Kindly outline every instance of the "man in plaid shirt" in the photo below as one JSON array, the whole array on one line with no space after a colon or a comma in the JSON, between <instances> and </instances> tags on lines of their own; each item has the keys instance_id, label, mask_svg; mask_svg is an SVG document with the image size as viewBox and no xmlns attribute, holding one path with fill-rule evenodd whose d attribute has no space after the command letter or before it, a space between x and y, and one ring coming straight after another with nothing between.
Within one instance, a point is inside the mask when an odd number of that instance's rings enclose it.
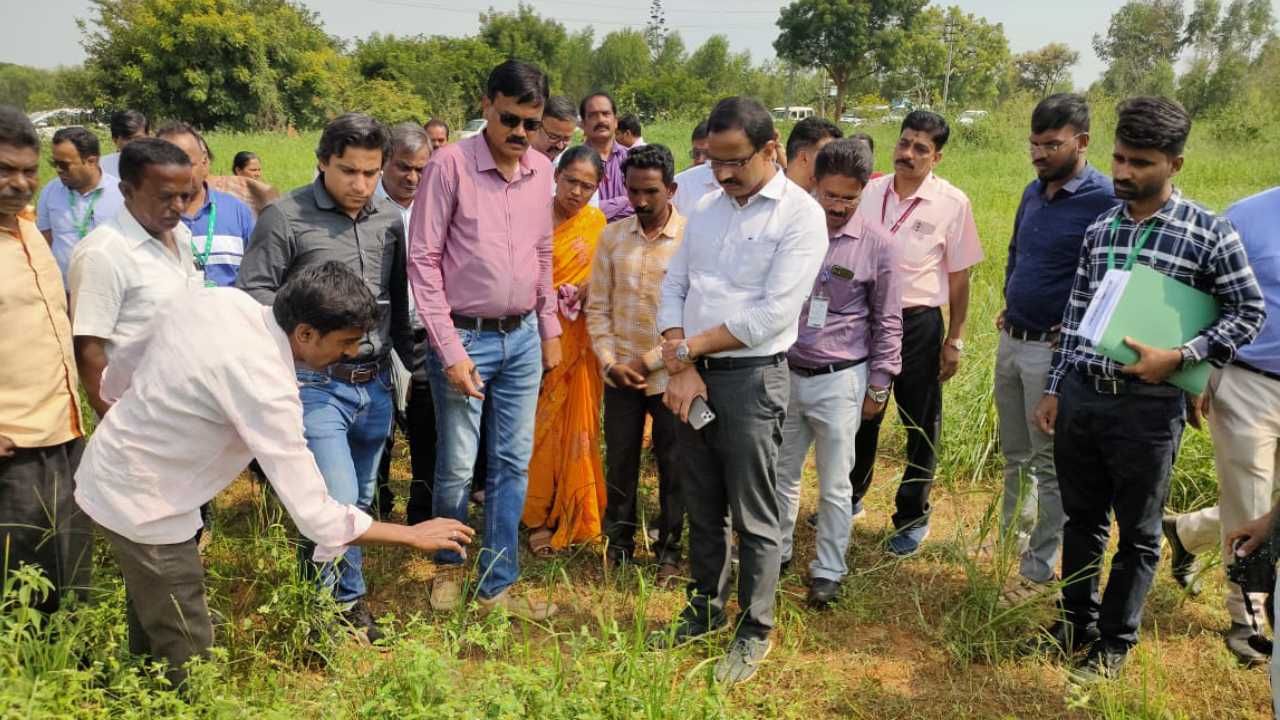
<instances>
[{"instance_id":1,"label":"man in plaid shirt","mask_svg":"<svg viewBox=\"0 0 1280 720\"><path fill-rule=\"evenodd\" d=\"M1170 473L1185 423L1187 399L1181 390L1164 382L1181 366L1206 360L1219 367L1231 361L1239 348L1253 340L1265 316L1264 301L1239 237L1230 223L1180 195L1171 182L1181 169L1190 120L1182 106L1163 98L1139 97L1125 101L1119 108L1112 167L1116 196L1126 202L1102 214L1086 231L1077 272L1063 319L1061 339L1043 397L1035 412L1036 423L1055 438L1055 456L1066 517L1062 553L1063 619L1050 630L1054 646L1066 654L1089 649L1077 672L1081 679L1115 676L1137 639L1143 605L1153 579L1160 552L1162 508L1168 494ZM1125 342L1140 355L1136 362L1122 366L1098 354L1077 332L1092 297L1110 267L1127 268L1130 257L1154 270L1214 296L1221 303L1219 320L1178 348L1154 348L1127 338ZM1099 572L1114 512L1120 535L1104 598L1099 598Z\"/></svg>"}]
</instances>

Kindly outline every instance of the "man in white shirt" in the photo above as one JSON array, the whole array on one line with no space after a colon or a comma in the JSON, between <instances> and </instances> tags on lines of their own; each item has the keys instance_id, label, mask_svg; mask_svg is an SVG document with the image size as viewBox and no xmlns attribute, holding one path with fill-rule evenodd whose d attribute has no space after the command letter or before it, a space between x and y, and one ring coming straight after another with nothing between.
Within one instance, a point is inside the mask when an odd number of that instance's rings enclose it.
<instances>
[{"instance_id":1,"label":"man in white shirt","mask_svg":"<svg viewBox=\"0 0 1280 720\"><path fill-rule=\"evenodd\" d=\"M51 161L59 177L49 183L40 194L37 206L37 227L49 243L60 270L63 284L67 284L70 259L77 244L96 227L115 217L124 205L117 175L103 171L99 163L100 144L96 135L81 126L59 129L53 136Z\"/></svg>"},{"instance_id":2,"label":"man in white shirt","mask_svg":"<svg viewBox=\"0 0 1280 720\"><path fill-rule=\"evenodd\" d=\"M101 374L113 352L144 330L160 306L177 291L204 283L204 278L195 268L190 231L181 222L181 215L193 193L192 167L186 152L169 142L146 137L127 146L121 157L122 189L125 195L125 207L116 217L91 232L75 249L68 274L77 365L91 406L101 416L110 408L100 392Z\"/></svg>"},{"instance_id":3,"label":"man in white shirt","mask_svg":"<svg viewBox=\"0 0 1280 720\"><path fill-rule=\"evenodd\" d=\"M677 188L671 202L680 214L687 216L701 197L720 188L710 166L706 163L707 143L707 122L704 120L694 127L691 138L692 146L690 153L693 164L687 169L676 174L675 181Z\"/></svg>"},{"instance_id":4,"label":"man in white shirt","mask_svg":"<svg viewBox=\"0 0 1280 720\"><path fill-rule=\"evenodd\" d=\"M775 495L776 468L790 387L784 352L797 340L797 320L827 248L826 217L817 202L774 164L777 140L770 114L758 101L733 96L719 102L708 120L709 162L722 189L700 198L689 215L684 241L671 260L663 283L657 326L664 336L663 357L670 376L664 402L682 420L677 431L677 451L692 480L684 489L690 528L690 598L673 631L659 640L681 642L726 624L724 609L729 593L730 514L738 536L740 559L738 593L742 613L736 624L736 639L716 668L717 681L734 684L751 678L769 650L781 549L779 509ZM705 402L717 417L699 431L688 424L695 398Z\"/></svg>"},{"instance_id":5,"label":"man in white shirt","mask_svg":"<svg viewBox=\"0 0 1280 720\"><path fill-rule=\"evenodd\" d=\"M320 562L339 556L347 544L400 544L424 551L461 550L473 531L455 520L435 520L414 526L378 523L354 506L340 504L330 496L303 433L303 410L295 375L295 363L323 372L329 365L358 352L360 340L377 319L376 302L361 278L338 262L298 270L267 308L239 290L201 287L173 298L143 332L118 350L105 374L101 389L113 408L93 434L76 474L76 502L103 530L123 575L127 593L130 651L169 661L168 678L176 686L185 679L184 663L212 646L212 630L195 536L201 524L199 507L232 482L252 457L258 459L276 494L302 533L316 542L315 559Z\"/></svg>"}]
</instances>

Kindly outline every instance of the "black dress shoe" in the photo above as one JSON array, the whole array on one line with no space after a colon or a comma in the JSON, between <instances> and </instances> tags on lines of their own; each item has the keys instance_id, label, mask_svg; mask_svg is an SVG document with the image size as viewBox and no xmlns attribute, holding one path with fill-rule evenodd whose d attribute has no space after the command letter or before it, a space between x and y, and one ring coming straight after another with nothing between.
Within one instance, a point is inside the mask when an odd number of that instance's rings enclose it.
<instances>
[{"instance_id":1,"label":"black dress shoe","mask_svg":"<svg viewBox=\"0 0 1280 720\"><path fill-rule=\"evenodd\" d=\"M1022 645L1023 654L1048 654L1067 659L1089 648L1099 641L1100 634L1096 627L1081 629L1070 623L1063 621L1058 621L1048 628L1038 631L1036 635Z\"/></svg>"},{"instance_id":2,"label":"black dress shoe","mask_svg":"<svg viewBox=\"0 0 1280 720\"><path fill-rule=\"evenodd\" d=\"M1162 519L1162 532L1170 547L1171 565L1171 571L1175 581L1190 594L1197 595L1200 590L1199 583L1195 582L1195 576L1197 556L1186 550L1177 533L1176 518L1170 516Z\"/></svg>"},{"instance_id":3,"label":"black dress shoe","mask_svg":"<svg viewBox=\"0 0 1280 720\"><path fill-rule=\"evenodd\" d=\"M1087 683L1116 678L1119 674L1126 661L1129 650L1128 646L1106 642L1099 640L1093 644L1085 658L1071 670L1071 677L1078 682Z\"/></svg>"},{"instance_id":4,"label":"black dress shoe","mask_svg":"<svg viewBox=\"0 0 1280 720\"><path fill-rule=\"evenodd\" d=\"M1266 663L1270 660L1270 641L1263 636L1255 633L1251 626L1233 622L1225 635L1225 645L1243 667L1252 667Z\"/></svg>"},{"instance_id":5,"label":"black dress shoe","mask_svg":"<svg viewBox=\"0 0 1280 720\"><path fill-rule=\"evenodd\" d=\"M807 598L807 602L812 606L818 608L825 608L831 605L837 598L841 587L840 583L832 580L820 578L814 578L811 582Z\"/></svg>"},{"instance_id":6,"label":"black dress shoe","mask_svg":"<svg viewBox=\"0 0 1280 720\"><path fill-rule=\"evenodd\" d=\"M342 613L342 618L358 633L365 634L370 644L374 644L385 636L384 632L378 627L367 605L362 599L356 601L352 607Z\"/></svg>"}]
</instances>

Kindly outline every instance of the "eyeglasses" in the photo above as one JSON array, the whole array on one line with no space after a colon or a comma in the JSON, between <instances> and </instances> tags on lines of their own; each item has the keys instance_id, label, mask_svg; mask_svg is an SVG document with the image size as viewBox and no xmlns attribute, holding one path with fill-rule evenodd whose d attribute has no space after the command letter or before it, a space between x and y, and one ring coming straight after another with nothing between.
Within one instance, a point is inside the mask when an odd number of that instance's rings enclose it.
<instances>
[{"instance_id":1,"label":"eyeglasses","mask_svg":"<svg viewBox=\"0 0 1280 720\"><path fill-rule=\"evenodd\" d=\"M753 153L743 158L722 160L713 158L707 156L707 161L712 168L722 168L739 169L745 167L760 151L754 151Z\"/></svg>"},{"instance_id":2,"label":"eyeglasses","mask_svg":"<svg viewBox=\"0 0 1280 720\"><path fill-rule=\"evenodd\" d=\"M1028 144L1028 150L1030 154L1034 155L1038 153L1042 153L1050 155L1055 154L1065 146L1068 141L1056 141L1045 143L1038 143L1031 140ZM1073 141L1088 133L1077 133L1068 140Z\"/></svg>"},{"instance_id":3,"label":"eyeglasses","mask_svg":"<svg viewBox=\"0 0 1280 720\"><path fill-rule=\"evenodd\" d=\"M852 198L833 195L821 190L816 197L821 204L850 209L856 208L860 202L860 195Z\"/></svg>"},{"instance_id":4,"label":"eyeglasses","mask_svg":"<svg viewBox=\"0 0 1280 720\"><path fill-rule=\"evenodd\" d=\"M537 131L542 125L541 119L529 118L523 118L516 114L505 112L499 112L499 122L507 128L514 129L523 124L525 131L530 132Z\"/></svg>"},{"instance_id":5,"label":"eyeglasses","mask_svg":"<svg viewBox=\"0 0 1280 720\"><path fill-rule=\"evenodd\" d=\"M556 145L568 144L572 139L572 135L560 135L547 131L543 126L542 131L545 136L550 142L551 144Z\"/></svg>"}]
</instances>

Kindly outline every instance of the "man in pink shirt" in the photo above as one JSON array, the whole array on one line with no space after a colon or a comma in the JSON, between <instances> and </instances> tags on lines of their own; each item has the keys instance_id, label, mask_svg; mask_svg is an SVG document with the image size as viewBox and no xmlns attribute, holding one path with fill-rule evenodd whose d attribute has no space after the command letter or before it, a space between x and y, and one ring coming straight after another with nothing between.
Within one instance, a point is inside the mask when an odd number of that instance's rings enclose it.
<instances>
[{"instance_id":1,"label":"man in pink shirt","mask_svg":"<svg viewBox=\"0 0 1280 720\"><path fill-rule=\"evenodd\" d=\"M969 199L964 193L933 173L949 136L948 124L939 114L915 110L904 119L894 153L894 174L871 180L862 195L863 214L887 230L897 255L902 299L902 366L893 388L901 420L907 431L906 469L896 497L896 512L892 519L898 532L889 539L889 551L900 558L915 554L928 533L929 495L935 469L941 425L942 384L956 373L964 347L963 336L969 306L969 269L984 258ZM861 500L870 486L883 413L861 424L855 440L856 463L852 471L855 517L861 510ZM944 323L941 307L949 307L949 321Z\"/></svg>"},{"instance_id":2,"label":"man in pink shirt","mask_svg":"<svg viewBox=\"0 0 1280 720\"><path fill-rule=\"evenodd\" d=\"M485 607L502 606L513 614L540 621L555 611L554 605L513 596L508 590L518 577L518 528L525 500L537 400L542 373L560 364L560 331L552 287L551 208L553 169L544 154L529 151L530 136L539 129L549 85L540 69L519 61L506 61L491 72L482 106L487 125L483 133L442 148L430 158L410 220L409 278L431 348L428 370L436 412L438 437L433 506L435 516L467 520L467 493L479 445L482 402L490 396L484 412L487 464L484 545L478 556L478 601ZM430 596L436 610L452 609L459 603L462 555L448 550L436 555L439 570Z\"/></svg>"}]
</instances>

